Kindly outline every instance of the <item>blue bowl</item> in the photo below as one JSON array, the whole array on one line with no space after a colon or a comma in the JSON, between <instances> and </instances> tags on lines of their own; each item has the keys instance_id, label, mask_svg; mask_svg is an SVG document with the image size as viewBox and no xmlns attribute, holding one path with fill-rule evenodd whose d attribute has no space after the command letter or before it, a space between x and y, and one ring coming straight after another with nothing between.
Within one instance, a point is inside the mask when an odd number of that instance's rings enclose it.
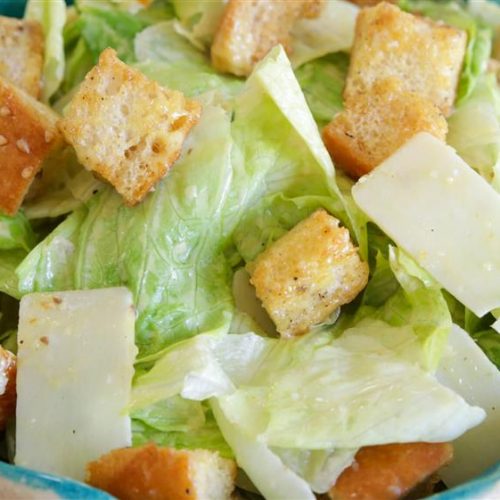
<instances>
[{"instance_id":1,"label":"blue bowl","mask_svg":"<svg viewBox=\"0 0 500 500\"><path fill-rule=\"evenodd\" d=\"M64 478L38 472L0 462L0 492L4 492L8 483L31 489L33 494L52 493L62 499L73 499L111 500L115 498L103 492L87 486L81 483ZM455 488L432 496L431 500L476 500L481 498L488 500L495 498L500 498L500 462L487 471L477 479ZM0 15L4 15L16 17L22 17L26 0L0 0ZM72 4L74 0L67 0L66 3ZM500 0L494 0L499 4Z\"/></svg>"}]
</instances>

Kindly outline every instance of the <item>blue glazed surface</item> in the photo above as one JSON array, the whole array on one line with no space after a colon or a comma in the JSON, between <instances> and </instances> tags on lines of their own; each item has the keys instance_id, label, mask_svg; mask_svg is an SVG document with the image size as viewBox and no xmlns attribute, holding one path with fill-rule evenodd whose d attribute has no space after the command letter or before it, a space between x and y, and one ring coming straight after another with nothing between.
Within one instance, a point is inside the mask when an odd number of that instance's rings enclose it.
<instances>
[{"instance_id":1,"label":"blue glazed surface","mask_svg":"<svg viewBox=\"0 0 500 500\"><path fill-rule=\"evenodd\" d=\"M40 490L46 493L53 493L64 499L74 499L111 500L115 498L99 490L87 486L81 483L67 479L33 471L29 469L13 466L0 461L0 477L9 480L14 483L30 487L40 492Z\"/></svg>"},{"instance_id":2,"label":"blue glazed surface","mask_svg":"<svg viewBox=\"0 0 500 500\"><path fill-rule=\"evenodd\" d=\"M0 476L13 482L32 487L39 490L50 491L65 499L73 499L112 500L114 497L78 482L45 474L0 462ZM481 496L488 498L488 492L500 483L500 462L477 479L455 488L430 497L433 500L475 500ZM4 15L20 17L23 15L25 0L0 0L0 15ZM68 5L74 0L67 0ZM499 4L500 0L494 0Z\"/></svg>"}]
</instances>

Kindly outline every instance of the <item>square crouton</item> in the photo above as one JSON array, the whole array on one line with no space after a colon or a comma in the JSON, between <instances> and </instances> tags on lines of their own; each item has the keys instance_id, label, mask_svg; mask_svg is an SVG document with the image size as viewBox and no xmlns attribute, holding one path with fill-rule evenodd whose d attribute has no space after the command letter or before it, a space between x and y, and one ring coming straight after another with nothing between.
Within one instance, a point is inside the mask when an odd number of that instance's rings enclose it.
<instances>
[{"instance_id":1,"label":"square crouton","mask_svg":"<svg viewBox=\"0 0 500 500\"><path fill-rule=\"evenodd\" d=\"M348 229L339 227L339 221L321 208L297 225L258 256L256 260L247 266L258 297L274 322L279 333L283 336L293 336L305 333L314 325L324 321L337 307L352 301L365 286L368 278L368 265L360 259L358 252L351 242Z\"/></svg>"},{"instance_id":2,"label":"square crouton","mask_svg":"<svg viewBox=\"0 0 500 500\"><path fill-rule=\"evenodd\" d=\"M146 498L152 500L174 499L179 500L230 500L237 469L234 461L222 458L216 453L204 450L191 451L170 449L149 444L138 448L117 449L88 464L87 469L87 483L101 489L123 500L142 500Z\"/></svg>"},{"instance_id":3,"label":"square crouton","mask_svg":"<svg viewBox=\"0 0 500 500\"><path fill-rule=\"evenodd\" d=\"M182 93L164 88L119 60L114 50L106 49L100 56L98 64L86 76L84 81L66 109L60 127L67 141L74 147L81 164L112 184L130 206L137 204L167 172L180 155L183 143L192 127L198 122L201 112L200 103L186 99Z\"/></svg>"},{"instance_id":4,"label":"square crouton","mask_svg":"<svg viewBox=\"0 0 500 500\"><path fill-rule=\"evenodd\" d=\"M348 104L370 89L377 80L396 77L401 81L404 90L418 93L432 101L447 116L451 113L467 44L467 36L464 31L404 12L394 5L384 2L372 7L363 9L357 19L355 35L349 71L344 92L344 99Z\"/></svg>"},{"instance_id":5,"label":"square crouton","mask_svg":"<svg viewBox=\"0 0 500 500\"><path fill-rule=\"evenodd\" d=\"M15 355L9 351L4 349L0 345L0 430L4 430L9 419L15 416L16 402L16 385L17 359Z\"/></svg>"},{"instance_id":6,"label":"square crouton","mask_svg":"<svg viewBox=\"0 0 500 500\"><path fill-rule=\"evenodd\" d=\"M63 140L57 128L58 116L46 106L6 80L0 79L0 210L11 215L17 212L35 176L42 167L43 161Z\"/></svg>"},{"instance_id":7,"label":"square crouton","mask_svg":"<svg viewBox=\"0 0 500 500\"><path fill-rule=\"evenodd\" d=\"M238 76L248 76L256 63L262 59L275 45L282 44L287 52L291 52L290 32L296 21L303 17L309 18L316 17L319 13L323 0L300 0L286 1L264 0L230 0L225 8L221 22L215 36L211 49L212 65L220 71L231 73Z\"/></svg>"},{"instance_id":8,"label":"square crouton","mask_svg":"<svg viewBox=\"0 0 500 500\"><path fill-rule=\"evenodd\" d=\"M41 25L37 21L27 20L21 20L0 16L0 76L8 80L21 88L37 99L40 95L43 64L44 38Z\"/></svg>"},{"instance_id":9,"label":"square crouton","mask_svg":"<svg viewBox=\"0 0 500 500\"><path fill-rule=\"evenodd\" d=\"M364 499L391 499L404 498L417 487L421 485L441 468L449 463L453 457L453 446L449 443L420 443L390 444L364 447L355 455L355 464L344 470L330 490L328 497L333 500Z\"/></svg>"},{"instance_id":10,"label":"square crouton","mask_svg":"<svg viewBox=\"0 0 500 500\"><path fill-rule=\"evenodd\" d=\"M353 178L357 178L371 171L417 133L425 131L444 141L447 133L447 122L437 106L427 99L415 93L402 90L398 78L376 81L370 92L361 95L350 103L350 107L337 114L323 130L323 140L336 166L340 167Z\"/></svg>"}]
</instances>

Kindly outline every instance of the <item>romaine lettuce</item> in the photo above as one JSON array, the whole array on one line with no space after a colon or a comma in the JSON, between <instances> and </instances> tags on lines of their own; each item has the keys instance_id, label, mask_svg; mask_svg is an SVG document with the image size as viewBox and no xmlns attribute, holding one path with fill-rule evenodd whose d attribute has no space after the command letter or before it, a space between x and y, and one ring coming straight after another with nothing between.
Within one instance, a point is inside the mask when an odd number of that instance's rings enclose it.
<instances>
[{"instance_id":1,"label":"romaine lettuce","mask_svg":"<svg viewBox=\"0 0 500 500\"><path fill-rule=\"evenodd\" d=\"M30 0L27 4L25 12L25 17L40 22L43 28L44 36L44 62L43 75L42 96L43 100L47 102L58 89L64 76L65 57L64 50L63 30L66 20L66 5L64 0L53 0L45 2L41 2L36 0Z\"/></svg>"}]
</instances>

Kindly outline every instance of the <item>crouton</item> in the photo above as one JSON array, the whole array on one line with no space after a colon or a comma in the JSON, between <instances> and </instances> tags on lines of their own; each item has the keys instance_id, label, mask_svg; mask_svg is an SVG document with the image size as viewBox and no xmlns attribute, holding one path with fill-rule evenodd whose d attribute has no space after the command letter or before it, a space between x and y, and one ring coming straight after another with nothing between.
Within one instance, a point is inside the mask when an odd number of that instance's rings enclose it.
<instances>
[{"instance_id":1,"label":"crouton","mask_svg":"<svg viewBox=\"0 0 500 500\"><path fill-rule=\"evenodd\" d=\"M248 76L256 63L262 59L275 45L282 44L287 52L291 51L290 32L296 21L303 17L310 18L319 15L322 0L298 0L290 1L268 0L229 0L225 8L220 25L215 35L211 50L212 65L220 71L234 74L238 76Z\"/></svg>"},{"instance_id":2,"label":"crouton","mask_svg":"<svg viewBox=\"0 0 500 500\"><path fill-rule=\"evenodd\" d=\"M120 61L113 49L106 49L100 56L98 64L86 76L84 81L66 109L60 128L69 143L73 145L81 164L112 184L122 196L128 205L134 205L141 201L158 180L162 178L179 156L185 139L192 127L198 122L201 112L200 103L186 99L182 93L166 89Z\"/></svg>"},{"instance_id":3,"label":"crouton","mask_svg":"<svg viewBox=\"0 0 500 500\"><path fill-rule=\"evenodd\" d=\"M0 76L8 80L36 98L40 95L43 64L44 39L41 25L37 21L23 20L0 16Z\"/></svg>"},{"instance_id":4,"label":"crouton","mask_svg":"<svg viewBox=\"0 0 500 500\"><path fill-rule=\"evenodd\" d=\"M41 168L44 160L61 142L62 138L57 128L58 116L48 108L23 91L0 77L0 174L1 178L0 187L0 210L10 215L15 214L22 202L35 176Z\"/></svg>"},{"instance_id":5,"label":"crouton","mask_svg":"<svg viewBox=\"0 0 500 500\"><path fill-rule=\"evenodd\" d=\"M233 490L236 473L236 464L231 460L221 458L217 453L204 450L187 451L171 449L149 444L138 448L128 448L115 450L88 464L87 469L87 481L90 485L104 490L122 500L183 500L222 500L229 499Z\"/></svg>"},{"instance_id":6,"label":"crouton","mask_svg":"<svg viewBox=\"0 0 500 500\"><path fill-rule=\"evenodd\" d=\"M450 443L411 443L407 444L394 444L366 447L361 449L356 455L354 464L343 472L329 492L330 500L343 500L356 498L366 500L395 500L403 497L421 483L434 474L437 470L451 461L453 454L453 449Z\"/></svg>"},{"instance_id":7,"label":"crouton","mask_svg":"<svg viewBox=\"0 0 500 500\"><path fill-rule=\"evenodd\" d=\"M17 372L16 356L9 351L5 350L0 345L0 430L5 429L8 420L15 415L16 401L16 370Z\"/></svg>"},{"instance_id":8,"label":"crouton","mask_svg":"<svg viewBox=\"0 0 500 500\"><path fill-rule=\"evenodd\" d=\"M444 142L448 128L447 122L437 106L427 99L415 93L402 90L398 79L386 79L375 83L370 92L358 96L357 100L351 102L350 106L335 116L323 131L323 140L336 166L340 167L354 179L371 171L417 133L428 132Z\"/></svg>"},{"instance_id":9,"label":"crouton","mask_svg":"<svg viewBox=\"0 0 500 500\"><path fill-rule=\"evenodd\" d=\"M464 31L401 11L397 6L384 2L372 7L363 9L357 18L355 36L348 75L344 92L344 99L348 105L370 89L377 80L396 77L400 80L403 90L419 93L434 103L447 116L451 113L453 106L467 43L467 36Z\"/></svg>"},{"instance_id":10,"label":"crouton","mask_svg":"<svg viewBox=\"0 0 500 500\"><path fill-rule=\"evenodd\" d=\"M320 209L298 224L281 238L274 243L247 266L257 296L274 322L279 333L285 337L299 335L308 331L310 327L323 321L338 307L353 300L366 285L368 277L368 265L360 259L357 250L351 242L348 230L339 226L339 221L325 211Z\"/></svg>"}]
</instances>

